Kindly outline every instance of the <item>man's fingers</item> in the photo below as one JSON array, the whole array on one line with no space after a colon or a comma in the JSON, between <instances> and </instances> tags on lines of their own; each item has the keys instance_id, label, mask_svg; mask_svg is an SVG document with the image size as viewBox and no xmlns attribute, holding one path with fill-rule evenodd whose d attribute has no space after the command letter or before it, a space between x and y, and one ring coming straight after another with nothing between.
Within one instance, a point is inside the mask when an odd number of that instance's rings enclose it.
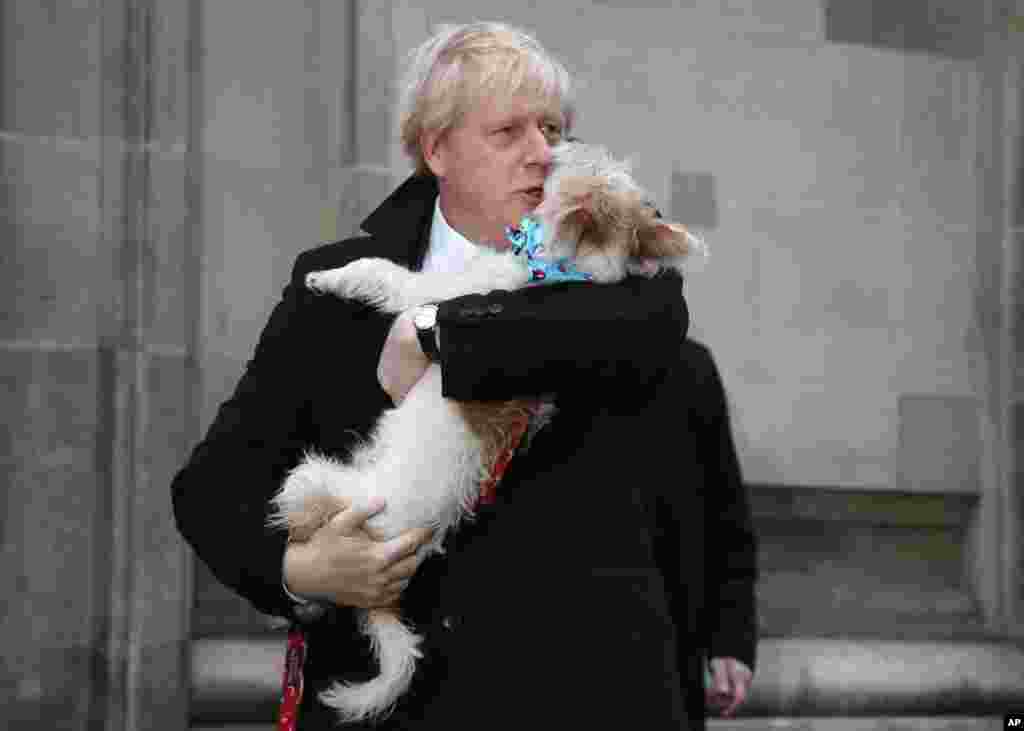
<instances>
[{"instance_id":1,"label":"man's fingers","mask_svg":"<svg viewBox=\"0 0 1024 731\"><path fill-rule=\"evenodd\" d=\"M391 584L408 580L414 575L420 563L418 558L415 554L406 557L398 561L387 568L384 574L386 583Z\"/></svg>"},{"instance_id":2,"label":"man's fingers","mask_svg":"<svg viewBox=\"0 0 1024 731\"><path fill-rule=\"evenodd\" d=\"M389 585L389 591L393 592L400 595L408 586L411 581L411 578L404 578L406 579L397 580L393 582Z\"/></svg>"},{"instance_id":3,"label":"man's fingers","mask_svg":"<svg viewBox=\"0 0 1024 731\"><path fill-rule=\"evenodd\" d=\"M384 543L386 564L392 564L415 554L421 545L430 540L434 531L430 528L420 528L407 531Z\"/></svg>"},{"instance_id":4,"label":"man's fingers","mask_svg":"<svg viewBox=\"0 0 1024 731\"><path fill-rule=\"evenodd\" d=\"M384 498L375 498L367 502L356 502L347 509L340 511L329 521L329 525L340 535L350 535L362 529L363 525L369 518L383 510L386 506Z\"/></svg>"},{"instance_id":5,"label":"man's fingers","mask_svg":"<svg viewBox=\"0 0 1024 731\"><path fill-rule=\"evenodd\" d=\"M725 661L717 658L710 661L713 675L713 688L716 693L723 695L729 694L731 689L731 685L726 666Z\"/></svg>"},{"instance_id":6,"label":"man's fingers","mask_svg":"<svg viewBox=\"0 0 1024 731\"><path fill-rule=\"evenodd\" d=\"M726 715L731 715L745 702L747 695L743 681L736 684L735 692L731 703L728 707L725 712Z\"/></svg>"}]
</instances>

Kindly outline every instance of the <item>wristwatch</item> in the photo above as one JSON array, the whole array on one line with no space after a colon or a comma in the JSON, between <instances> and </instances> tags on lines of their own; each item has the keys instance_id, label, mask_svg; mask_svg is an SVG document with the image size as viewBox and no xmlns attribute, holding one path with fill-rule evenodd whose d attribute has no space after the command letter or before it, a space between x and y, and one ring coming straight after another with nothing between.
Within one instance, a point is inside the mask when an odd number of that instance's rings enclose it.
<instances>
[{"instance_id":1,"label":"wristwatch","mask_svg":"<svg viewBox=\"0 0 1024 731\"><path fill-rule=\"evenodd\" d=\"M440 355L437 331L437 318L438 306L434 302L419 306L414 312L413 321L422 350L431 362L440 362Z\"/></svg>"}]
</instances>

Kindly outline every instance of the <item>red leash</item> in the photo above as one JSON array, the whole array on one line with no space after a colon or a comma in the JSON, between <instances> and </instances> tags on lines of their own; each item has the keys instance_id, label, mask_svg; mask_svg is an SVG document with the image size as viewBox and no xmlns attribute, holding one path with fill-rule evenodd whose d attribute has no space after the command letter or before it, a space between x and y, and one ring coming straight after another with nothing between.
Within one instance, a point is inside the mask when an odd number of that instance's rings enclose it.
<instances>
[{"instance_id":1,"label":"red leash","mask_svg":"<svg viewBox=\"0 0 1024 731\"><path fill-rule=\"evenodd\" d=\"M295 731L303 690L303 667L306 648L304 635L301 628L297 623L293 623L289 631L283 678L283 688L278 723L278 731Z\"/></svg>"}]
</instances>

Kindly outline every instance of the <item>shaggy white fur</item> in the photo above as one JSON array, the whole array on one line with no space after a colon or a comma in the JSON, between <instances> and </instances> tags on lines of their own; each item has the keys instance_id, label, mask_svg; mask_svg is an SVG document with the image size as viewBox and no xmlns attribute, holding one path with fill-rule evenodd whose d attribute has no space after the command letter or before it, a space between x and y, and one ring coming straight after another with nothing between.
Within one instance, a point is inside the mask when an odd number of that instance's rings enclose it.
<instances>
[{"instance_id":1,"label":"shaggy white fur","mask_svg":"<svg viewBox=\"0 0 1024 731\"><path fill-rule=\"evenodd\" d=\"M391 538L414 527L434 527L434 540L420 548L421 556L441 552L446 533L471 513L479 490L515 433L513 423L530 411L529 402L461 403L442 398L440 366L432 364L399 407L384 412L370 440L354 453L350 465L312 453L289 474L274 502L270 525L289 529L292 540L306 540L338 507L384 496L388 507L366 522L375 535ZM550 258L575 257L576 268L592 275L596 283L618 282L629 273L653 276L662 266L688 272L707 255L706 246L683 226L656 218L648 197L630 175L628 163L615 160L603 147L565 142L554 149L554 167L545 184L544 199L533 215L542 221L550 241L544 243ZM414 306L497 289L515 289L529 284L530 272L523 257L482 247L463 273L414 273L385 259L363 258L337 269L308 274L307 287L366 302L393 314ZM401 621L398 606L359 611L381 673L367 684L337 683L319 699L336 710L342 722L378 718L387 715L412 682L421 638Z\"/></svg>"}]
</instances>

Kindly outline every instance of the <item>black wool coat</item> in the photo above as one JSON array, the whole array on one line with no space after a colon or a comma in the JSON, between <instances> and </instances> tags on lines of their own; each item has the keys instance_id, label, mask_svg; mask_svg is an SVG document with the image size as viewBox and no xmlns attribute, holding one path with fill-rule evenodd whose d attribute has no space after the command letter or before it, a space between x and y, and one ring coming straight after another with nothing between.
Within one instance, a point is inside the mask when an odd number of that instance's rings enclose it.
<instances>
[{"instance_id":1,"label":"black wool coat","mask_svg":"<svg viewBox=\"0 0 1024 731\"><path fill-rule=\"evenodd\" d=\"M426 559L402 596L403 613L426 639L411 689L380 729L621 728L631 725L651 731L705 728L701 657L732 656L755 668L757 545L733 443L723 385L708 349L685 338L688 315L677 274L610 284L566 283L450 299L439 308L444 397L460 400L490 400L555 393L559 412L524 453L516 454L497 490L497 499L447 538L445 554ZM220 580L267 614L294 617L281 581L286 535L265 528L269 499L308 449L346 458L392 402L376 381L376 365L393 317L364 305L305 290L304 274L369 256L384 257L418 270L425 254L437 188L433 178L409 178L362 225L369 234L302 253L236 389L171 485L178 530ZM333 712L319 705L315 696L335 679L362 680L375 674L367 641L357 631L352 608L336 608L307 628L306 690L299 722L302 730L336 728Z\"/></svg>"}]
</instances>

